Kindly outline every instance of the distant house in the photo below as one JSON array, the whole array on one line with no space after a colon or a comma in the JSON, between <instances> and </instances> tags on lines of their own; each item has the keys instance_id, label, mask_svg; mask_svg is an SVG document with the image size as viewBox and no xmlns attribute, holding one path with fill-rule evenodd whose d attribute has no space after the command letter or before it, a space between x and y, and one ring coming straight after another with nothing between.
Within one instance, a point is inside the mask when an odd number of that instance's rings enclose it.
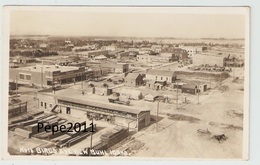
<instances>
[{"instance_id":1,"label":"distant house","mask_svg":"<svg viewBox=\"0 0 260 165\"><path fill-rule=\"evenodd\" d=\"M151 89L160 90L164 89L164 88L166 85L166 81L159 81L161 82L151 80L150 81L146 81L146 87Z\"/></svg>"},{"instance_id":2,"label":"distant house","mask_svg":"<svg viewBox=\"0 0 260 165\"><path fill-rule=\"evenodd\" d=\"M136 87L137 86L141 86L143 83L143 76L142 76L138 73L129 73L125 78L125 85L128 86Z\"/></svg>"},{"instance_id":3,"label":"distant house","mask_svg":"<svg viewBox=\"0 0 260 165\"><path fill-rule=\"evenodd\" d=\"M86 62L84 61L80 61L78 62L72 62L67 65L70 66L75 66L79 67L86 66Z\"/></svg>"},{"instance_id":4,"label":"distant house","mask_svg":"<svg viewBox=\"0 0 260 165\"><path fill-rule=\"evenodd\" d=\"M146 80L151 81L151 80L154 81L161 82L166 81L167 83L171 83L175 82L177 76L175 75L173 71L163 70L159 70L151 69L147 71L146 76Z\"/></svg>"},{"instance_id":5,"label":"distant house","mask_svg":"<svg viewBox=\"0 0 260 165\"><path fill-rule=\"evenodd\" d=\"M110 69L109 68L99 67L90 67L92 68L88 70L91 71L92 71L93 75L92 73L93 78L95 78L103 76L109 73L110 71Z\"/></svg>"},{"instance_id":6,"label":"distant house","mask_svg":"<svg viewBox=\"0 0 260 165\"><path fill-rule=\"evenodd\" d=\"M16 59L17 63L23 64L32 63L36 62L36 59L35 58L25 57L19 57Z\"/></svg>"},{"instance_id":7,"label":"distant house","mask_svg":"<svg viewBox=\"0 0 260 165\"><path fill-rule=\"evenodd\" d=\"M117 53L116 57L117 55L117 59L120 59L124 57L128 57L129 56L129 52L127 51L125 52L123 52Z\"/></svg>"},{"instance_id":8,"label":"distant house","mask_svg":"<svg viewBox=\"0 0 260 165\"><path fill-rule=\"evenodd\" d=\"M40 44L39 47L40 49L45 50L48 48L48 44Z\"/></svg>"},{"instance_id":9,"label":"distant house","mask_svg":"<svg viewBox=\"0 0 260 165\"><path fill-rule=\"evenodd\" d=\"M143 96L142 97L142 92L138 91L139 90L126 89L122 89L120 92L120 97L125 98L136 100L141 100Z\"/></svg>"},{"instance_id":10,"label":"distant house","mask_svg":"<svg viewBox=\"0 0 260 165\"><path fill-rule=\"evenodd\" d=\"M147 63L151 62L151 59L149 54L144 54L140 55L137 55L136 61L137 60L139 62L143 63Z\"/></svg>"},{"instance_id":11,"label":"distant house","mask_svg":"<svg viewBox=\"0 0 260 165\"><path fill-rule=\"evenodd\" d=\"M173 52L172 57L173 61L185 60L188 59L189 55L187 51L179 48L177 48L173 50L174 54Z\"/></svg>"},{"instance_id":12,"label":"distant house","mask_svg":"<svg viewBox=\"0 0 260 165\"><path fill-rule=\"evenodd\" d=\"M128 72L129 68L129 64L125 63L119 63L108 62L104 63L101 63L100 66L102 67L106 67L111 69L111 72L118 73L123 73Z\"/></svg>"},{"instance_id":13,"label":"distant house","mask_svg":"<svg viewBox=\"0 0 260 165\"><path fill-rule=\"evenodd\" d=\"M110 51L116 51L117 49L117 47L113 45L109 45L111 46L105 46L104 49Z\"/></svg>"},{"instance_id":14,"label":"distant house","mask_svg":"<svg viewBox=\"0 0 260 165\"><path fill-rule=\"evenodd\" d=\"M66 45L67 48L72 48L70 49L74 48L74 44L71 43Z\"/></svg>"},{"instance_id":15,"label":"distant house","mask_svg":"<svg viewBox=\"0 0 260 165\"><path fill-rule=\"evenodd\" d=\"M100 62L107 61L107 57L103 55L98 55L100 56L96 56L92 59L95 61Z\"/></svg>"},{"instance_id":16,"label":"distant house","mask_svg":"<svg viewBox=\"0 0 260 165\"><path fill-rule=\"evenodd\" d=\"M207 84L200 84L198 88L199 88L199 92L205 92L208 88L207 89Z\"/></svg>"},{"instance_id":17,"label":"distant house","mask_svg":"<svg viewBox=\"0 0 260 165\"><path fill-rule=\"evenodd\" d=\"M158 96L154 96L150 94L146 94L148 95L145 95L144 100L147 101L154 102L156 97Z\"/></svg>"},{"instance_id":18,"label":"distant house","mask_svg":"<svg viewBox=\"0 0 260 165\"><path fill-rule=\"evenodd\" d=\"M198 88L197 85L189 84L186 84L182 85L182 93L196 94L198 92Z\"/></svg>"}]
</instances>

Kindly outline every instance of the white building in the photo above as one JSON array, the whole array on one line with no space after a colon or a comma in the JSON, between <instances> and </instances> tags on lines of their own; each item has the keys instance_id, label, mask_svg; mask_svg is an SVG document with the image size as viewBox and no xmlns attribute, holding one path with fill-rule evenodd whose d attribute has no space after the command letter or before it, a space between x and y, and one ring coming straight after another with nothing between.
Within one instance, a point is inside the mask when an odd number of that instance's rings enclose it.
<instances>
[{"instance_id":1,"label":"white building","mask_svg":"<svg viewBox=\"0 0 260 165\"><path fill-rule=\"evenodd\" d=\"M173 71L163 70L159 70L151 69L149 70L148 70L146 74L146 78L144 78L148 81L156 81L161 82L166 81L167 83L171 83L175 82L176 78L176 76Z\"/></svg>"},{"instance_id":2,"label":"white building","mask_svg":"<svg viewBox=\"0 0 260 165\"><path fill-rule=\"evenodd\" d=\"M136 58L138 62L144 63L148 63L151 62L151 59L149 54L146 54L142 55L137 55L137 58Z\"/></svg>"}]
</instances>

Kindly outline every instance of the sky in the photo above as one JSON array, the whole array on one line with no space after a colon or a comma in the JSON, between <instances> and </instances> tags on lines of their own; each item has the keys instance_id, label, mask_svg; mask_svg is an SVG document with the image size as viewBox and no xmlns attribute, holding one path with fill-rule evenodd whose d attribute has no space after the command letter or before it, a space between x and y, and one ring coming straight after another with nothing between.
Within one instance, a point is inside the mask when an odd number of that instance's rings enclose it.
<instances>
[{"instance_id":1,"label":"sky","mask_svg":"<svg viewBox=\"0 0 260 165\"><path fill-rule=\"evenodd\" d=\"M115 37L119 36L132 37L163 37L186 38L217 38L221 37L226 38L245 38L245 14L238 12L230 13L225 10L215 10L215 12L209 12L208 8L206 12L201 12L203 9L190 10L186 8L175 10L179 12L172 12L176 9L158 10L152 10L140 9L134 10L134 8L130 10L113 8L90 10L72 10L52 8L48 9L44 8L40 10L32 10L28 9L24 10L11 10L10 15L10 35L64 35L87 36L111 36Z\"/></svg>"}]
</instances>

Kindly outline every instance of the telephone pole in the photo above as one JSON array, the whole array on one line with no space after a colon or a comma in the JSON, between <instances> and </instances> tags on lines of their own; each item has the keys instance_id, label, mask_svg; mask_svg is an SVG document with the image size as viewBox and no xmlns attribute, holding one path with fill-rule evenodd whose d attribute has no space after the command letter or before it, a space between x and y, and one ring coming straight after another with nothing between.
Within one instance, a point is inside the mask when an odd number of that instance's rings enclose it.
<instances>
[{"instance_id":1,"label":"telephone pole","mask_svg":"<svg viewBox=\"0 0 260 165\"><path fill-rule=\"evenodd\" d=\"M42 60L41 73L41 88L43 88L43 62Z\"/></svg>"},{"instance_id":2,"label":"telephone pole","mask_svg":"<svg viewBox=\"0 0 260 165\"><path fill-rule=\"evenodd\" d=\"M16 86L16 96L17 98L18 90L18 76L16 74L16 84L15 82Z\"/></svg>"},{"instance_id":3,"label":"telephone pole","mask_svg":"<svg viewBox=\"0 0 260 165\"><path fill-rule=\"evenodd\" d=\"M93 131L95 130L92 130L94 126L93 123L93 118L92 116L92 119L91 128L92 126L91 131L91 136L90 145L90 149L92 149L92 139Z\"/></svg>"},{"instance_id":4,"label":"telephone pole","mask_svg":"<svg viewBox=\"0 0 260 165\"><path fill-rule=\"evenodd\" d=\"M156 123L156 132L158 132L158 116L159 108L159 104L160 100L158 100L157 105L157 110Z\"/></svg>"},{"instance_id":5,"label":"telephone pole","mask_svg":"<svg viewBox=\"0 0 260 165\"><path fill-rule=\"evenodd\" d=\"M176 109L178 109L178 82L176 82L177 86L177 94L176 105Z\"/></svg>"},{"instance_id":6,"label":"telephone pole","mask_svg":"<svg viewBox=\"0 0 260 165\"><path fill-rule=\"evenodd\" d=\"M199 103L199 97L200 89L199 91L200 85L200 83L198 83L197 94L198 92L198 105Z\"/></svg>"}]
</instances>

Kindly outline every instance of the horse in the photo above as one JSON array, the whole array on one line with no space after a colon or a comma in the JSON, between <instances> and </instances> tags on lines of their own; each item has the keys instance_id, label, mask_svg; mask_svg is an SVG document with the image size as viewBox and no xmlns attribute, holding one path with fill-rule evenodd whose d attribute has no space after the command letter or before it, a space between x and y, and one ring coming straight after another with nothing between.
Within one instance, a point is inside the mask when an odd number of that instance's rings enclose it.
<instances>
[{"instance_id":1,"label":"horse","mask_svg":"<svg viewBox=\"0 0 260 165\"><path fill-rule=\"evenodd\" d=\"M212 138L216 139L216 141L217 139L220 144L222 141L225 141L229 138L224 135L226 134L222 134L220 135L214 135Z\"/></svg>"}]
</instances>

